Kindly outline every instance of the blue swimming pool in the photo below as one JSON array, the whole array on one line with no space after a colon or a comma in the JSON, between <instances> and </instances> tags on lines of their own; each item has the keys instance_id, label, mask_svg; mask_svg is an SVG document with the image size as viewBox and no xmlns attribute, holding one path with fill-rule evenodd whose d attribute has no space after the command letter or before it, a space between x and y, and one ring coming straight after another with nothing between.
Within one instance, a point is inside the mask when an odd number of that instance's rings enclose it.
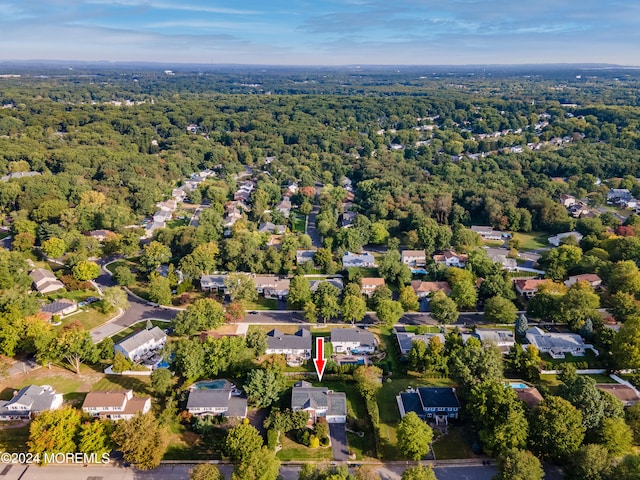
<instances>
[{"instance_id":1,"label":"blue swimming pool","mask_svg":"<svg viewBox=\"0 0 640 480\"><path fill-rule=\"evenodd\" d=\"M413 274L427 274L427 273L426 269L412 269L411 272Z\"/></svg>"},{"instance_id":2,"label":"blue swimming pool","mask_svg":"<svg viewBox=\"0 0 640 480\"><path fill-rule=\"evenodd\" d=\"M218 379L214 380L199 381L193 384L190 388L193 389L205 390L226 389L232 389L234 385L224 379Z\"/></svg>"},{"instance_id":3,"label":"blue swimming pool","mask_svg":"<svg viewBox=\"0 0 640 480\"><path fill-rule=\"evenodd\" d=\"M523 383L517 382L511 382L513 383L509 383L509 386L514 389L525 389L529 388L529 386Z\"/></svg>"},{"instance_id":4,"label":"blue swimming pool","mask_svg":"<svg viewBox=\"0 0 640 480\"><path fill-rule=\"evenodd\" d=\"M364 365L365 363L364 359L359 359L355 360L344 360L340 362L342 366L343 365Z\"/></svg>"}]
</instances>

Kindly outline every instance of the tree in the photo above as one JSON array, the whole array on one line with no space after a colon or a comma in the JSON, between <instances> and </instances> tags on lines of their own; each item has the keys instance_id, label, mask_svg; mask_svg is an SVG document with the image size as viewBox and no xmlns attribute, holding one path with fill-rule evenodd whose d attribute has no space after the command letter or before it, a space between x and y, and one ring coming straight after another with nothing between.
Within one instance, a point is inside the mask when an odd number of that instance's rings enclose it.
<instances>
[{"instance_id":1,"label":"tree","mask_svg":"<svg viewBox=\"0 0 640 480\"><path fill-rule=\"evenodd\" d=\"M622 418L606 418L602 420L599 433L600 442L609 452L612 457L618 457L630 452L633 444L633 433L631 429Z\"/></svg>"},{"instance_id":2,"label":"tree","mask_svg":"<svg viewBox=\"0 0 640 480\"><path fill-rule=\"evenodd\" d=\"M634 445L640 443L640 402L631 406L626 409L626 421L632 430L634 437Z\"/></svg>"},{"instance_id":3,"label":"tree","mask_svg":"<svg viewBox=\"0 0 640 480\"><path fill-rule=\"evenodd\" d=\"M502 353L497 347L491 346L487 348L483 347L477 339L470 339L461 347L458 342L462 342L461 338L454 341L452 335L448 335L445 344L445 349L448 353L449 357L448 364L450 375L460 386L463 390L481 382L493 380L501 381L503 377L503 362ZM459 338L459 332L455 337Z\"/></svg>"},{"instance_id":4,"label":"tree","mask_svg":"<svg viewBox=\"0 0 640 480\"><path fill-rule=\"evenodd\" d=\"M462 281L458 282L455 282L452 288L451 298L453 299L460 310L470 310L475 308L477 301L477 291L474 284L469 281Z\"/></svg>"},{"instance_id":5,"label":"tree","mask_svg":"<svg viewBox=\"0 0 640 480\"><path fill-rule=\"evenodd\" d=\"M83 281L92 280L98 277L100 273L100 266L94 262L89 261L81 261L74 265L72 269L72 274L75 279L79 281Z\"/></svg>"},{"instance_id":6,"label":"tree","mask_svg":"<svg viewBox=\"0 0 640 480\"><path fill-rule=\"evenodd\" d=\"M35 236L28 232L22 232L24 233L19 233L14 236L11 244L13 249L19 252L27 252L31 250L35 244Z\"/></svg>"},{"instance_id":7,"label":"tree","mask_svg":"<svg viewBox=\"0 0 640 480\"><path fill-rule=\"evenodd\" d=\"M397 429L398 446L405 457L411 460L419 460L429 453L433 434L432 429L422 420L414 412L410 412L403 417Z\"/></svg>"},{"instance_id":8,"label":"tree","mask_svg":"<svg viewBox=\"0 0 640 480\"><path fill-rule=\"evenodd\" d=\"M525 336L526 332L528 329L528 320L525 314L520 314L516 320L515 327L515 332L518 337L522 338Z\"/></svg>"},{"instance_id":9,"label":"tree","mask_svg":"<svg viewBox=\"0 0 640 480\"><path fill-rule=\"evenodd\" d=\"M244 318L246 314L243 302L241 301L236 301L228 304L225 309L224 319L226 323L230 323L234 324L240 321Z\"/></svg>"},{"instance_id":10,"label":"tree","mask_svg":"<svg viewBox=\"0 0 640 480\"><path fill-rule=\"evenodd\" d=\"M375 290L372 296L372 300L374 308L378 306L382 300L392 300L393 292L386 285L382 285Z\"/></svg>"},{"instance_id":11,"label":"tree","mask_svg":"<svg viewBox=\"0 0 640 480\"><path fill-rule=\"evenodd\" d=\"M323 319L325 323L329 319L336 317L340 312L340 308L338 302L339 292L338 288L327 282L321 282L318 287L314 295L314 304L316 305L319 316Z\"/></svg>"},{"instance_id":12,"label":"tree","mask_svg":"<svg viewBox=\"0 0 640 480\"><path fill-rule=\"evenodd\" d=\"M239 463L234 470L232 476L232 480L277 480L279 477L280 461L275 457L275 453L270 451L266 446L250 452L248 456Z\"/></svg>"},{"instance_id":13,"label":"tree","mask_svg":"<svg viewBox=\"0 0 640 480\"><path fill-rule=\"evenodd\" d=\"M357 296L353 295L349 295L344 298L342 305L342 314L344 319L351 322L353 324L362 320L366 313L366 303L364 299L359 295Z\"/></svg>"},{"instance_id":14,"label":"tree","mask_svg":"<svg viewBox=\"0 0 640 480\"><path fill-rule=\"evenodd\" d=\"M635 480L640 478L640 455L628 455L623 458L623 460L614 468L610 478L621 480Z\"/></svg>"},{"instance_id":15,"label":"tree","mask_svg":"<svg viewBox=\"0 0 640 480\"><path fill-rule=\"evenodd\" d=\"M122 352L118 351L113 357L113 361L112 368L113 372L118 373L131 370L133 363L130 359L125 356Z\"/></svg>"},{"instance_id":16,"label":"tree","mask_svg":"<svg viewBox=\"0 0 640 480\"><path fill-rule=\"evenodd\" d=\"M217 328L224 323L225 317L224 307L217 301L209 298L199 299L178 314L173 322L175 331L178 335L191 335L199 332Z\"/></svg>"},{"instance_id":17,"label":"tree","mask_svg":"<svg viewBox=\"0 0 640 480\"><path fill-rule=\"evenodd\" d=\"M581 412L582 416L583 425L587 431L593 430L599 426L604 416L604 406L600 391L596 386L596 381L592 378L585 375L569 375L564 380L564 385L560 385L559 394L562 398L567 400Z\"/></svg>"},{"instance_id":18,"label":"tree","mask_svg":"<svg viewBox=\"0 0 640 480\"><path fill-rule=\"evenodd\" d=\"M79 323L75 322L66 325L56 338L55 337L50 346L50 354L53 359L66 361L74 370L76 374L80 375L80 367L83 362L95 362L98 358L98 352L89 332Z\"/></svg>"},{"instance_id":19,"label":"tree","mask_svg":"<svg viewBox=\"0 0 640 480\"><path fill-rule=\"evenodd\" d=\"M431 466L427 465L423 466L418 465L418 466L408 468L402 473L401 480L438 480Z\"/></svg>"},{"instance_id":20,"label":"tree","mask_svg":"<svg viewBox=\"0 0 640 480\"><path fill-rule=\"evenodd\" d=\"M75 438L80 426L81 412L70 406L65 406L60 409L43 411L35 417L31 423L29 430L29 439L27 443L30 452L37 455L42 459L45 453L74 453L76 450Z\"/></svg>"},{"instance_id":21,"label":"tree","mask_svg":"<svg viewBox=\"0 0 640 480\"><path fill-rule=\"evenodd\" d=\"M376 314L379 320L383 322L386 326L392 326L396 324L400 319L404 313L402 306L399 302L392 300L383 300L379 302L376 308Z\"/></svg>"},{"instance_id":22,"label":"tree","mask_svg":"<svg viewBox=\"0 0 640 480\"><path fill-rule=\"evenodd\" d=\"M172 293L169 279L162 276L157 272L152 272L149 278L150 278L148 290L149 299L153 302L162 305L171 305Z\"/></svg>"},{"instance_id":23,"label":"tree","mask_svg":"<svg viewBox=\"0 0 640 480\"><path fill-rule=\"evenodd\" d=\"M607 480L611 467L611 463L607 449L604 446L596 444L589 444L581 446L574 454L565 469L565 478L587 480Z\"/></svg>"},{"instance_id":24,"label":"tree","mask_svg":"<svg viewBox=\"0 0 640 480\"><path fill-rule=\"evenodd\" d=\"M418 311L420 307L419 299L412 286L407 286L400 289L399 298L398 300L401 304L405 312L408 311Z\"/></svg>"},{"instance_id":25,"label":"tree","mask_svg":"<svg viewBox=\"0 0 640 480\"><path fill-rule=\"evenodd\" d=\"M433 295L429 303L429 308L434 319L441 323L448 324L453 323L457 320L459 315L457 306L455 301L448 296L442 291L436 291Z\"/></svg>"},{"instance_id":26,"label":"tree","mask_svg":"<svg viewBox=\"0 0 640 480\"><path fill-rule=\"evenodd\" d=\"M290 284L289 292L287 296L287 303L289 308L299 310L303 309L305 304L312 299L312 294L309 280L305 277L301 275L296 275L291 279Z\"/></svg>"},{"instance_id":27,"label":"tree","mask_svg":"<svg viewBox=\"0 0 640 480\"><path fill-rule=\"evenodd\" d=\"M497 480L542 480L544 477L544 472L539 460L531 453L524 450L513 449L504 453L500 458L498 464L498 475L494 478Z\"/></svg>"},{"instance_id":28,"label":"tree","mask_svg":"<svg viewBox=\"0 0 640 480\"><path fill-rule=\"evenodd\" d=\"M152 371L151 378L151 384L154 391L158 396L165 396L169 390L172 386L174 382L172 373L166 368L158 368Z\"/></svg>"},{"instance_id":29,"label":"tree","mask_svg":"<svg viewBox=\"0 0 640 480\"><path fill-rule=\"evenodd\" d=\"M166 245L154 240L144 247L139 262L142 268L145 272L149 273L157 269L160 265L168 263L171 257L171 250Z\"/></svg>"},{"instance_id":30,"label":"tree","mask_svg":"<svg viewBox=\"0 0 640 480\"><path fill-rule=\"evenodd\" d=\"M179 268L186 278L193 279L198 279L204 274L211 274L216 270L217 262L217 257L219 253L218 243L214 242L209 242L196 246L192 252L181 259L179 263Z\"/></svg>"},{"instance_id":31,"label":"tree","mask_svg":"<svg viewBox=\"0 0 640 480\"><path fill-rule=\"evenodd\" d=\"M224 477L219 470L217 466L209 463L206 463L195 466L190 472L190 480L224 480Z\"/></svg>"},{"instance_id":32,"label":"tree","mask_svg":"<svg viewBox=\"0 0 640 480\"><path fill-rule=\"evenodd\" d=\"M263 440L257 429L251 425L243 423L229 430L225 442L225 449L226 453L233 461L237 463L249 458L252 453L260 450L263 444Z\"/></svg>"},{"instance_id":33,"label":"tree","mask_svg":"<svg viewBox=\"0 0 640 480\"><path fill-rule=\"evenodd\" d=\"M119 309L126 310L129 306L128 296L127 292L120 287L115 286L113 287L108 287L103 289L103 297L102 301L109 306L109 309Z\"/></svg>"},{"instance_id":34,"label":"tree","mask_svg":"<svg viewBox=\"0 0 640 480\"><path fill-rule=\"evenodd\" d=\"M640 303L635 298L633 294L625 292L619 292L609 297L609 311L617 322L623 323L627 321L627 319L640 317Z\"/></svg>"},{"instance_id":35,"label":"tree","mask_svg":"<svg viewBox=\"0 0 640 480\"><path fill-rule=\"evenodd\" d=\"M117 284L121 286L128 286L132 285L136 283L136 278L135 276L128 267L124 265L120 265L114 269L113 276Z\"/></svg>"},{"instance_id":36,"label":"tree","mask_svg":"<svg viewBox=\"0 0 640 480\"><path fill-rule=\"evenodd\" d=\"M401 287L410 282L411 280L411 271L408 266L401 261L401 253L397 250L390 250L380 259L378 268L380 276L384 278L388 284L396 284Z\"/></svg>"},{"instance_id":37,"label":"tree","mask_svg":"<svg viewBox=\"0 0 640 480\"><path fill-rule=\"evenodd\" d=\"M281 374L274 369L254 369L249 372L244 388L250 401L259 408L267 408L279 399L279 397L285 387L284 380Z\"/></svg>"},{"instance_id":38,"label":"tree","mask_svg":"<svg viewBox=\"0 0 640 480\"><path fill-rule=\"evenodd\" d=\"M238 300L250 302L257 301L258 295L253 278L246 274L240 273L230 273L224 280L225 287L228 289L231 300L234 301Z\"/></svg>"},{"instance_id":39,"label":"tree","mask_svg":"<svg viewBox=\"0 0 640 480\"><path fill-rule=\"evenodd\" d=\"M486 301L484 309L484 318L486 321L496 323L511 324L516 320L517 314L517 308L511 301L499 296L490 298Z\"/></svg>"},{"instance_id":40,"label":"tree","mask_svg":"<svg viewBox=\"0 0 640 480\"><path fill-rule=\"evenodd\" d=\"M113 430L113 424L106 420L95 420L90 422L84 422L80 427L78 446L78 451L89 454L95 454L99 457L106 453L108 454L113 448L110 436Z\"/></svg>"},{"instance_id":41,"label":"tree","mask_svg":"<svg viewBox=\"0 0 640 480\"><path fill-rule=\"evenodd\" d=\"M42 248L46 255L50 258L60 258L65 252L67 248L65 241L59 238L53 237L41 243Z\"/></svg>"},{"instance_id":42,"label":"tree","mask_svg":"<svg viewBox=\"0 0 640 480\"><path fill-rule=\"evenodd\" d=\"M260 330L253 330L247 333L246 340L247 347L253 350L256 357L260 356L264 354L268 346L268 342L267 337L264 331Z\"/></svg>"},{"instance_id":43,"label":"tree","mask_svg":"<svg viewBox=\"0 0 640 480\"><path fill-rule=\"evenodd\" d=\"M138 412L132 419L119 422L112 436L112 439L118 450L122 452L125 460L142 470L147 470L155 468L159 465L164 454L168 443L167 436L165 430L160 426L158 421L151 412L145 413Z\"/></svg>"},{"instance_id":44,"label":"tree","mask_svg":"<svg viewBox=\"0 0 640 480\"><path fill-rule=\"evenodd\" d=\"M315 323L318 318L318 313L316 305L313 301L309 301L304 304L303 311L303 315L306 321L310 323Z\"/></svg>"},{"instance_id":45,"label":"tree","mask_svg":"<svg viewBox=\"0 0 640 480\"><path fill-rule=\"evenodd\" d=\"M374 399L377 393L382 386L381 380L382 376L382 371L380 368L373 366L359 366L354 372L353 377L356 383L359 393L366 399Z\"/></svg>"},{"instance_id":46,"label":"tree","mask_svg":"<svg viewBox=\"0 0 640 480\"><path fill-rule=\"evenodd\" d=\"M562 462L568 460L578 449L583 441L585 430L582 423L582 414L570 403L562 398L553 396L549 396L543 400L533 412L530 424L530 433L529 440L532 450L543 458L555 462Z\"/></svg>"},{"instance_id":47,"label":"tree","mask_svg":"<svg viewBox=\"0 0 640 480\"><path fill-rule=\"evenodd\" d=\"M560 310L556 318L567 323L572 330L579 330L587 319L599 319L600 316L597 310L600 306L600 299L588 282L584 281L579 281L572 285L564 296L559 304Z\"/></svg>"}]
</instances>

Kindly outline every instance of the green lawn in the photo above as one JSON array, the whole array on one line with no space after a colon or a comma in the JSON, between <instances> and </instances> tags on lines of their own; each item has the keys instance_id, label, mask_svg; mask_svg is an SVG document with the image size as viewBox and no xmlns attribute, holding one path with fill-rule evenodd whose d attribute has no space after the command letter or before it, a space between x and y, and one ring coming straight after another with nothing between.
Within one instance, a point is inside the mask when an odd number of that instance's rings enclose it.
<instances>
[{"instance_id":1,"label":"green lawn","mask_svg":"<svg viewBox=\"0 0 640 480\"><path fill-rule=\"evenodd\" d=\"M321 447L316 449L312 449L296 442L285 435L281 435L280 440L283 448L276 454L278 458L283 461L303 460L324 461L329 461L333 459L333 456L331 447Z\"/></svg>"},{"instance_id":2,"label":"green lawn","mask_svg":"<svg viewBox=\"0 0 640 480\"><path fill-rule=\"evenodd\" d=\"M244 304L246 311L259 310L277 310L278 299L266 298L259 296L257 301L253 302L245 301Z\"/></svg>"},{"instance_id":3,"label":"green lawn","mask_svg":"<svg viewBox=\"0 0 640 480\"><path fill-rule=\"evenodd\" d=\"M514 239L519 240L520 242L520 250L536 250L545 247L549 247L548 238L550 236L548 232L544 232L536 231L538 232L518 233L514 233Z\"/></svg>"},{"instance_id":4,"label":"green lawn","mask_svg":"<svg viewBox=\"0 0 640 480\"><path fill-rule=\"evenodd\" d=\"M109 272L113 273L117 267L121 266L125 266L129 268L136 267L137 269L138 265L138 264L130 260L118 260L112 263L111 263L106 267Z\"/></svg>"},{"instance_id":5,"label":"green lawn","mask_svg":"<svg viewBox=\"0 0 640 480\"><path fill-rule=\"evenodd\" d=\"M112 391L125 389L126 390L130 389L141 395L150 395L151 393L149 376L132 376L108 375L103 378L91 386L91 391Z\"/></svg>"},{"instance_id":6,"label":"green lawn","mask_svg":"<svg viewBox=\"0 0 640 480\"><path fill-rule=\"evenodd\" d=\"M0 430L0 451L4 451L12 453L19 453L28 451L26 444L29 437L29 425L23 427L4 430Z\"/></svg>"},{"instance_id":7,"label":"green lawn","mask_svg":"<svg viewBox=\"0 0 640 480\"><path fill-rule=\"evenodd\" d=\"M465 440L461 428L450 426L447 434L438 438L433 444L433 449L435 457L438 460L469 458L473 458L473 453L470 447Z\"/></svg>"},{"instance_id":8,"label":"green lawn","mask_svg":"<svg viewBox=\"0 0 640 480\"><path fill-rule=\"evenodd\" d=\"M66 324L73 322L80 322L86 330L91 330L96 327L103 324L116 315L116 311L108 314L104 314L89 306L87 306L79 311L79 312L63 319L60 328Z\"/></svg>"},{"instance_id":9,"label":"green lawn","mask_svg":"<svg viewBox=\"0 0 640 480\"><path fill-rule=\"evenodd\" d=\"M297 213L293 215L290 217L292 231L295 233L296 232L305 233L305 216L304 216Z\"/></svg>"},{"instance_id":10,"label":"green lawn","mask_svg":"<svg viewBox=\"0 0 640 480\"><path fill-rule=\"evenodd\" d=\"M185 226L188 226L190 222L190 218L185 218L181 219L179 218L177 219L171 220L166 223L166 227L170 229L173 229Z\"/></svg>"},{"instance_id":11,"label":"green lawn","mask_svg":"<svg viewBox=\"0 0 640 480\"><path fill-rule=\"evenodd\" d=\"M83 382L82 379L74 377L72 378L62 375L56 375L54 376L44 376L41 378L37 378L31 377L24 380L20 383L11 386L11 388L5 388L0 394L0 399L8 400L12 398L13 392L31 384L38 385L51 385L57 393L69 394L70 393L76 392Z\"/></svg>"},{"instance_id":12,"label":"green lawn","mask_svg":"<svg viewBox=\"0 0 640 480\"><path fill-rule=\"evenodd\" d=\"M391 332L392 329L387 327L374 327L369 329L370 332L377 336L381 343L378 348L385 350L386 354L385 360L389 360L391 363L391 373L397 376L400 375L403 370L400 364L399 356L397 350L395 337Z\"/></svg>"},{"instance_id":13,"label":"green lawn","mask_svg":"<svg viewBox=\"0 0 640 480\"><path fill-rule=\"evenodd\" d=\"M130 335L138 331L142 330L146 328L147 321L145 320L137 323L119 332L111 337L114 343L117 343L125 338ZM157 320L152 320L151 322L153 326L157 326L163 330L172 324L169 322L165 322Z\"/></svg>"},{"instance_id":14,"label":"green lawn","mask_svg":"<svg viewBox=\"0 0 640 480\"><path fill-rule=\"evenodd\" d=\"M556 359L552 358L549 354L541 353L541 358L542 360L550 363L555 366L567 363L587 362L590 368L599 368L599 361L598 357L594 354L592 350L586 350L585 355L583 356L574 356L570 354L565 354L565 358Z\"/></svg>"}]
</instances>

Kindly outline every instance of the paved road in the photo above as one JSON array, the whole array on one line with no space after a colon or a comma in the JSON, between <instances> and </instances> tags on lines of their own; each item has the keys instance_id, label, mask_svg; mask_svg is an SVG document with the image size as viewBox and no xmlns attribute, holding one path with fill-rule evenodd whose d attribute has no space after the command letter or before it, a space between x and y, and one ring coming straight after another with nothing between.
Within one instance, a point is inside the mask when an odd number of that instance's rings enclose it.
<instances>
[{"instance_id":1,"label":"paved road","mask_svg":"<svg viewBox=\"0 0 640 480\"><path fill-rule=\"evenodd\" d=\"M333 456L335 461L348 461L348 453L346 429L346 424L332 424L328 424L332 446Z\"/></svg>"}]
</instances>

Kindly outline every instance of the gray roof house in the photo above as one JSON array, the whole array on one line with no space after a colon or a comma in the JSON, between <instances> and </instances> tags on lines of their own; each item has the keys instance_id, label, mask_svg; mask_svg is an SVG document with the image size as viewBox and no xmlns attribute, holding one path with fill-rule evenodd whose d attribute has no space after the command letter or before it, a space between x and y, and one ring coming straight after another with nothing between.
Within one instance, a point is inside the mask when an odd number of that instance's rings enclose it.
<instances>
[{"instance_id":1,"label":"gray roof house","mask_svg":"<svg viewBox=\"0 0 640 480\"><path fill-rule=\"evenodd\" d=\"M312 336L308 329L301 328L293 335L285 334L279 330L275 329L271 330L267 335L267 342L268 346L265 353L270 354L301 355L310 358L312 349Z\"/></svg>"},{"instance_id":2,"label":"gray roof house","mask_svg":"<svg viewBox=\"0 0 640 480\"><path fill-rule=\"evenodd\" d=\"M328 423L345 423L347 414L346 395L344 392L334 392L324 387L313 387L310 382L302 381L295 384L292 390L291 405L292 411L308 411L311 421L316 422L317 418L324 417Z\"/></svg>"},{"instance_id":3,"label":"gray roof house","mask_svg":"<svg viewBox=\"0 0 640 480\"><path fill-rule=\"evenodd\" d=\"M190 389L187 403L187 411L192 414L201 416L206 415L222 415L232 418L244 418L247 414L247 399L239 396L236 389L231 385L232 388L212 389Z\"/></svg>"},{"instance_id":4,"label":"gray roof house","mask_svg":"<svg viewBox=\"0 0 640 480\"><path fill-rule=\"evenodd\" d=\"M216 290L216 291L225 289L225 285L224 282L227 277L227 274L218 274L216 275L202 275L200 279L200 285L201 289L207 291Z\"/></svg>"},{"instance_id":5,"label":"gray roof house","mask_svg":"<svg viewBox=\"0 0 640 480\"><path fill-rule=\"evenodd\" d=\"M29 385L16 392L11 400L7 401L0 401L0 420L29 419L34 415L46 410L55 410L61 407L63 402L63 394L57 394L51 386L47 385L40 386L36 385Z\"/></svg>"},{"instance_id":6,"label":"gray roof house","mask_svg":"<svg viewBox=\"0 0 640 480\"><path fill-rule=\"evenodd\" d=\"M57 279L53 273L49 270L38 268L30 272L33 288L39 292L44 294L53 292L65 288L63 283Z\"/></svg>"},{"instance_id":7,"label":"gray roof house","mask_svg":"<svg viewBox=\"0 0 640 480\"><path fill-rule=\"evenodd\" d=\"M376 347L376 343L374 335L365 330L357 328L337 328L331 330L330 336L330 340L336 353L373 353Z\"/></svg>"},{"instance_id":8,"label":"gray roof house","mask_svg":"<svg viewBox=\"0 0 640 480\"><path fill-rule=\"evenodd\" d=\"M421 341L428 345L433 337L437 337L440 341L443 346L445 342L445 338L444 334L440 333L433 333L429 334L417 335L412 332L396 332L396 336L398 343L399 348L401 355L407 355L411 349L414 342Z\"/></svg>"},{"instance_id":9,"label":"gray roof house","mask_svg":"<svg viewBox=\"0 0 640 480\"><path fill-rule=\"evenodd\" d=\"M455 392L455 388L434 388L420 387L416 389L409 388L407 391L401 393L396 397L401 416L404 417L408 412L415 412L420 418L427 419L435 419L437 425L440 422L448 423L448 419L457 419L460 408L460 404Z\"/></svg>"},{"instance_id":10,"label":"gray roof house","mask_svg":"<svg viewBox=\"0 0 640 480\"><path fill-rule=\"evenodd\" d=\"M74 300L64 299L57 300L51 303L43 305L40 309L40 312L44 313L48 317L55 315L63 316L68 315L74 312L78 309L78 305Z\"/></svg>"},{"instance_id":11,"label":"gray roof house","mask_svg":"<svg viewBox=\"0 0 640 480\"><path fill-rule=\"evenodd\" d=\"M342 258L343 268L360 267L371 267L375 266L375 258L371 253L365 252L361 254L357 254L346 252Z\"/></svg>"},{"instance_id":12,"label":"gray roof house","mask_svg":"<svg viewBox=\"0 0 640 480\"><path fill-rule=\"evenodd\" d=\"M263 233L282 234L286 232L286 225L277 225L270 222L260 223L258 230L259 232Z\"/></svg>"},{"instance_id":13,"label":"gray roof house","mask_svg":"<svg viewBox=\"0 0 640 480\"><path fill-rule=\"evenodd\" d=\"M127 359L134 361L140 360L141 358L155 354L157 350L159 350L165 346L167 336L159 327L155 327L149 330L143 330L133 334L123 340L114 346L114 353L121 352Z\"/></svg>"},{"instance_id":14,"label":"gray roof house","mask_svg":"<svg viewBox=\"0 0 640 480\"><path fill-rule=\"evenodd\" d=\"M304 263L309 261L314 262L314 257L317 250L315 249L301 249L296 251L296 259L297 265L300 265Z\"/></svg>"}]
</instances>

